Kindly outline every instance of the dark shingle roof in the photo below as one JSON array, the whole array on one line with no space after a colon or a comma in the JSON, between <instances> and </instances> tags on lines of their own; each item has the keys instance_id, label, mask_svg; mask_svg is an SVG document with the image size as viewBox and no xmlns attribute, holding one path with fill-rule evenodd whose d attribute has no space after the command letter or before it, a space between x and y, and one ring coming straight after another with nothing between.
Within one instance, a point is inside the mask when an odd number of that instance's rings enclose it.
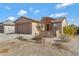
<instances>
[{"instance_id":1,"label":"dark shingle roof","mask_svg":"<svg viewBox=\"0 0 79 59\"><path fill-rule=\"evenodd\" d=\"M15 25L13 21L7 20L3 22L0 22L0 26L7 25Z\"/></svg>"},{"instance_id":2,"label":"dark shingle roof","mask_svg":"<svg viewBox=\"0 0 79 59\"><path fill-rule=\"evenodd\" d=\"M18 18L15 22L22 18L24 18L28 20L30 20L34 22L41 22L37 20L34 20L25 16L22 16Z\"/></svg>"}]
</instances>

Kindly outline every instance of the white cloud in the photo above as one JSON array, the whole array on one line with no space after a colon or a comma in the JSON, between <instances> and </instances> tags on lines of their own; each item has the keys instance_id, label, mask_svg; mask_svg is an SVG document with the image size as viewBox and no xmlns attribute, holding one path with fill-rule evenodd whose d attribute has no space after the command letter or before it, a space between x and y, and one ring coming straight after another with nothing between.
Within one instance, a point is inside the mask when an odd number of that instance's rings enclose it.
<instances>
[{"instance_id":1,"label":"white cloud","mask_svg":"<svg viewBox=\"0 0 79 59\"><path fill-rule=\"evenodd\" d=\"M48 17L54 17L54 15L52 14Z\"/></svg>"},{"instance_id":2,"label":"white cloud","mask_svg":"<svg viewBox=\"0 0 79 59\"><path fill-rule=\"evenodd\" d=\"M33 11L33 8L29 8L29 11Z\"/></svg>"},{"instance_id":3,"label":"white cloud","mask_svg":"<svg viewBox=\"0 0 79 59\"><path fill-rule=\"evenodd\" d=\"M57 17L66 16L68 14L66 13L54 13L56 14L51 14L50 17Z\"/></svg>"},{"instance_id":4,"label":"white cloud","mask_svg":"<svg viewBox=\"0 0 79 59\"><path fill-rule=\"evenodd\" d=\"M74 3L60 3L62 4L58 4L57 3L56 8L64 8L73 4Z\"/></svg>"},{"instance_id":5,"label":"white cloud","mask_svg":"<svg viewBox=\"0 0 79 59\"><path fill-rule=\"evenodd\" d=\"M31 7L30 9L29 7L29 11L35 14L40 12L40 10L36 9L35 10Z\"/></svg>"},{"instance_id":6,"label":"white cloud","mask_svg":"<svg viewBox=\"0 0 79 59\"><path fill-rule=\"evenodd\" d=\"M79 22L79 19L73 18L70 20L73 22Z\"/></svg>"},{"instance_id":7,"label":"white cloud","mask_svg":"<svg viewBox=\"0 0 79 59\"><path fill-rule=\"evenodd\" d=\"M71 19L72 22L76 20L75 19Z\"/></svg>"},{"instance_id":8,"label":"white cloud","mask_svg":"<svg viewBox=\"0 0 79 59\"><path fill-rule=\"evenodd\" d=\"M15 21L15 17L8 17L8 19L13 21L14 19Z\"/></svg>"},{"instance_id":9,"label":"white cloud","mask_svg":"<svg viewBox=\"0 0 79 59\"><path fill-rule=\"evenodd\" d=\"M55 14L55 17L66 16L68 14L66 13L59 13Z\"/></svg>"},{"instance_id":10,"label":"white cloud","mask_svg":"<svg viewBox=\"0 0 79 59\"><path fill-rule=\"evenodd\" d=\"M8 10L10 10L12 8L8 6L3 7Z\"/></svg>"},{"instance_id":11,"label":"white cloud","mask_svg":"<svg viewBox=\"0 0 79 59\"><path fill-rule=\"evenodd\" d=\"M18 15L22 16L28 13L26 12L28 11L26 11L22 9L18 12Z\"/></svg>"},{"instance_id":12,"label":"white cloud","mask_svg":"<svg viewBox=\"0 0 79 59\"><path fill-rule=\"evenodd\" d=\"M41 11L39 10L35 10L34 13L39 13Z\"/></svg>"},{"instance_id":13,"label":"white cloud","mask_svg":"<svg viewBox=\"0 0 79 59\"><path fill-rule=\"evenodd\" d=\"M69 23L72 24L78 25L79 23L79 19L73 18L71 19L70 19Z\"/></svg>"},{"instance_id":14,"label":"white cloud","mask_svg":"<svg viewBox=\"0 0 79 59\"><path fill-rule=\"evenodd\" d=\"M0 8L8 10L9 10L13 9L9 6L0 6Z\"/></svg>"}]
</instances>

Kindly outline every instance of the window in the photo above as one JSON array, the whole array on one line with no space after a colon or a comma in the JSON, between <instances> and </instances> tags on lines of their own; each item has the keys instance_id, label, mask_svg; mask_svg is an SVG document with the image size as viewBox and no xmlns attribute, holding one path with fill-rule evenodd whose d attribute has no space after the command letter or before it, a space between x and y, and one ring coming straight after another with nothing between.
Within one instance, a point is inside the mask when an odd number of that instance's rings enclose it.
<instances>
[{"instance_id":1,"label":"window","mask_svg":"<svg viewBox=\"0 0 79 59\"><path fill-rule=\"evenodd\" d=\"M52 25L55 27L57 27L57 24L55 23Z\"/></svg>"}]
</instances>

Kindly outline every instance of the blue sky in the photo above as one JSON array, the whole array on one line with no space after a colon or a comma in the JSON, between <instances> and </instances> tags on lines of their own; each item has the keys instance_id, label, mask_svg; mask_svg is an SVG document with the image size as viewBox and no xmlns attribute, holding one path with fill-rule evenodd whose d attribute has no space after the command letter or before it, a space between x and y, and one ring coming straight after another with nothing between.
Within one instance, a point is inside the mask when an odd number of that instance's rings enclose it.
<instances>
[{"instance_id":1,"label":"blue sky","mask_svg":"<svg viewBox=\"0 0 79 59\"><path fill-rule=\"evenodd\" d=\"M79 26L79 4L75 3L77 4L71 3L34 3L36 4L32 3L0 3L0 22L10 19L8 20L14 20L21 16L24 16L38 20L40 20L42 17L47 16L54 18L56 18L66 16L69 24L75 24Z\"/></svg>"}]
</instances>

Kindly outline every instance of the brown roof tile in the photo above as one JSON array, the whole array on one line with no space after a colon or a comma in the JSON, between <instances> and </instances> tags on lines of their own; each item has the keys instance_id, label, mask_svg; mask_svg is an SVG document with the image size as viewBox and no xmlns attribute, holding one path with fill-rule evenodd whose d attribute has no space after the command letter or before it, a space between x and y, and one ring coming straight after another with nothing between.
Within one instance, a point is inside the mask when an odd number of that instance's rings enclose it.
<instances>
[{"instance_id":1,"label":"brown roof tile","mask_svg":"<svg viewBox=\"0 0 79 59\"><path fill-rule=\"evenodd\" d=\"M52 22L62 22L64 19L65 18L67 17L55 18L47 17L43 17L42 21L44 19L49 19L54 21Z\"/></svg>"}]
</instances>

